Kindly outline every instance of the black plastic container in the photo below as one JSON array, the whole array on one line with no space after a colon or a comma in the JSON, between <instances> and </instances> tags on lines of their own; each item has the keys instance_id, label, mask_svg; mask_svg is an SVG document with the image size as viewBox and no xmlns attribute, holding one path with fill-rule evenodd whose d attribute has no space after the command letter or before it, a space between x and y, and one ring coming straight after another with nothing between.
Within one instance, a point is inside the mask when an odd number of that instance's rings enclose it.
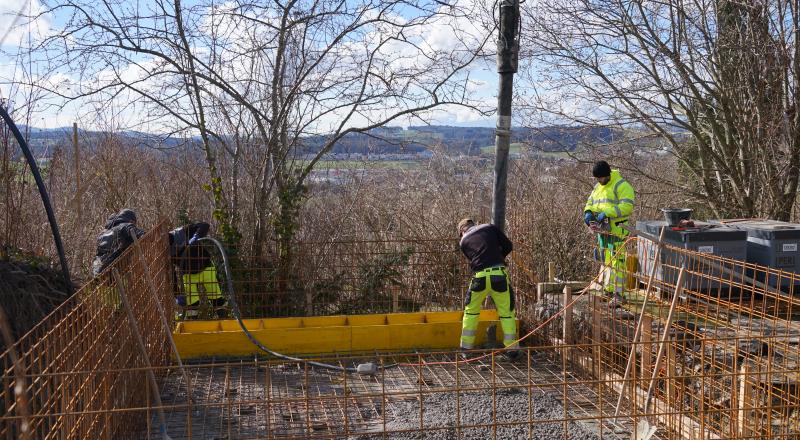
<instances>
[{"instance_id":1,"label":"black plastic container","mask_svg":"<svg viewBox=\"0 0 800 440\"><path fill-rule=\"evenodd\" d=\"M770 286L779 288L784 292L791 291L793 295L800 293L800 277L791 274L800 274L800 224L764 219L732 219L730 220L711 220L710 222L724 225L728 227L746 231L748 236L747 261L774 269L774 272L767 273L763 271L756 272L756 281L765 282Z\"/></svg>"},{"instance_id":2,"label":"black plastic container","mask_svg":"<svg viewBox=\"0 0 800 440\"><path fill-rule=\"evenodd\" d=\"M745 231L714 224L696 221L694 227L684 228L671 227L664 221L636 221L636 229L645 233L638 242L638 256L641 267L646 273L652 264L656 264L655 280L673 284L677 281L680 265L685 264L691 271L685 275L684 289L699 291L731 287L723 280L730 277L717 266L697 262L693 257L685 257L666 248L661 252L659 261L655 261L656 245L651 239L659 237L662 228L666 228L664 235L664 242L673 246L697 252L745 261L747 257L747 235ZM703 271L704 276L696 272Z\"/></svg>"}]
</instances>

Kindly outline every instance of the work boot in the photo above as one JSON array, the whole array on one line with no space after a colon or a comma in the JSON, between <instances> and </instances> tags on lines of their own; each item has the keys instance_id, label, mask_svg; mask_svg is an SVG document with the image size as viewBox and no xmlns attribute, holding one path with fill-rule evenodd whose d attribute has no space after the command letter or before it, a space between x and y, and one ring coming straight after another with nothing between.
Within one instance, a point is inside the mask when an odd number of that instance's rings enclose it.
<instances>
[{"instance_id":1,"label":"work boot","mask_svg":"<svg viewBox=\"0 0 800 440\"><path fill-rule=\"evenodd\" d=\"M521 358L523 354L524 353L520 350L516 349L507 349L502 353L505 358L510 361L515 361Z\"/></svg>"},{"instance_id":2,"label":"work boot","mask_svg":"<svg viewBox=\"0 0 800 440\"><path fill-rule=\"evenodd\" d=\"M611 295L609 299L608 306L610 308L618 308L627 303L627 300L622 296L618 294L613 294L609 293L606 295Z\"/></svg>"},{"instance_id":3,"label":"work boot","mask_svg":"<svg viewBox=\"0 0 800 440\"><path fill-rule=\"evenodd\" d=\"M497 324L490 324L486 330L486 342L483 348L490 349L497 349L503 347L502 343L497 339Z\"/></svg>"}]
</instances>

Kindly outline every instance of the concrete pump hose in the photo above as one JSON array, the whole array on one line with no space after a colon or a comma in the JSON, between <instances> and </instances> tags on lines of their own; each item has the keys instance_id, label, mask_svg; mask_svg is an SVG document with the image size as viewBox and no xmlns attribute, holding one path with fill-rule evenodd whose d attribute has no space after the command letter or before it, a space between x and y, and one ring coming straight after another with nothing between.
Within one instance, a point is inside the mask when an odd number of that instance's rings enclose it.
<instances>
[{"instance_id":1,"label":"concrete pump hose","mask_svg":"<svg viewBox=\"0 0 800 440\"><path fill-rule=\"evenodd\" d=\"M381 366L371 362L359 364L356 368L350 367L345 367L308 360L279 353L272 350L265 346L252 335L243 321L239 307L235 297L231 272L228 258L224 248L218 240L210 237L199 238L199 241L208 241L214 244L219 251L222 257L226 280L228 295L228 301L230 302L232 311L241 329L252 343L261 350L275 357L291 361L305 363L309 365L331 370L370 375L375 375L379 369L393 368L399 365L398 363Z\"/></svg>"}]
</instances>

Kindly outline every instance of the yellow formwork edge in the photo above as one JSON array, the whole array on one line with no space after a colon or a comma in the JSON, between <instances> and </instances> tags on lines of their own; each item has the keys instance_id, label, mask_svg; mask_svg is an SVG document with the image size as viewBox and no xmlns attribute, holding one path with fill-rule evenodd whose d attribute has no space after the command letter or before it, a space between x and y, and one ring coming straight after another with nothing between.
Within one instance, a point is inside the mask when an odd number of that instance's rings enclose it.
<instances>
[{"instance_id":1,"label":"yellow formwork edge","mask_svg":"<svg viewBox=\"0 0 800 440\"><path fill-rule=\"evenodd\" d=\"M431 312L286 318L252 319L244 320L246 327L259 342L274 351L291 355L358 352L378 350L396 352L415 349L454 349L459 347L462 311ZM174 339L181 357L187 359L221 356L244 356L260 353L259 349L248 339L235 320L215 321L184 321L177 324L174 334ZM496 310L482 310L480 317L476 343L483 344L486 340L486 328L491 324L499 324ZM498 329L498 339L503 337Z\"/></svg>"}]
</instances>

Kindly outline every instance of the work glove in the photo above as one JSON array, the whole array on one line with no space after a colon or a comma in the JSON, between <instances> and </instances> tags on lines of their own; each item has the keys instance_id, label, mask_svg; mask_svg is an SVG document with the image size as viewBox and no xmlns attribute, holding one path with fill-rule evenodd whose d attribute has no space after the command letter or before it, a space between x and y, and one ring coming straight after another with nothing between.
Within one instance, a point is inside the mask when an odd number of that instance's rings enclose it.
<instances>
[{"instance_id":1,"label":"work glove","mask_svg":"<svg viewBox=\"0 0 800 440\"><path fill-rule=\"evenodd\" d=\"M196 232L189 240L188 243L188 245L192 245L200 238Z\"/></svg>"},{"instance_id":2,"label":"work glove","mask_svg":"<svg viewBox=\"0 0 800 440\"><path fill-rule=\"evenodd\" d=\"M183 295L178 295L176 298L176 304L179 306L185 307L187 305L186 301L186 297Z\"/></svg>"},{"instance_id":3,"label":"work glove","mask_svg":"<svg viewBox=\"0 0 800 440\"><path fill-rule=\"evenodd\" d=\"M590 211L586 211L584 217L584 221L587 226L593 221L594 221L594 216L592 212Z\"/></svg>"},{"instance_id":4,"label":"work glove","mask_svg":"<svg viewBox=\"0 0 800 440\"><path fill-rule=\"evenodd\" d=\"M603 223L606 218L607 218L605 213L604 212L600 212L596 219L596 221L599 223Z\"/></svg>"}]
</instances>

